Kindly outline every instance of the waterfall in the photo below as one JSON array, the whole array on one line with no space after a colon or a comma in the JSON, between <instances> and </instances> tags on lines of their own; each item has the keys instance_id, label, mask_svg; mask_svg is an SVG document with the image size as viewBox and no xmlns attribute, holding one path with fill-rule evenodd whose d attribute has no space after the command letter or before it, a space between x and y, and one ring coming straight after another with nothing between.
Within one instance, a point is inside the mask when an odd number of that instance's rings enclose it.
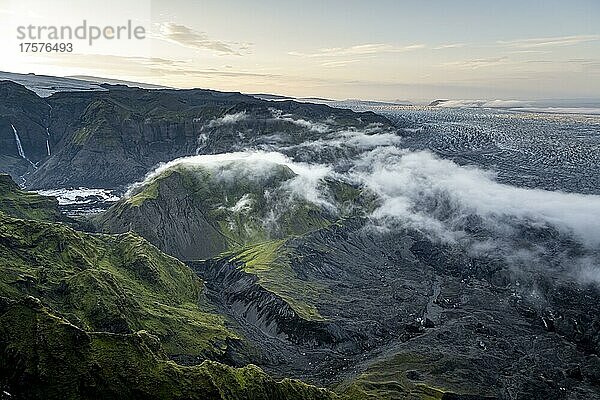
<instances>
[{"instance_id":1,"label":"waterfall","mask_svg":"<svg viewBox=\"0 0 600 400\"><path fill-rule=\"evenodd\" d=\"M35 164L30 160L26 157L17 131L13 124L11 124L15 137L15 139L19 156L28 161L34 168L35 169L37 169L37 164Z\"/></svg>"},{"instance_id":2,"label":"waterfall","mask_svg":"<svg viewBox=\"0 0 600 400\"><path fill-rule=\"evenodd\" d=\"M11 123L11 126L13 130L16 142L18 152L19 156L25 159L27 159L23 150L21 142L16 129Z\"/></svg>"},{"instance_id":3,"label":"waterfall","mask_svg":"<svg viewBox=\"0 0 600 400\"><path fill-rule=\"evenodd\" d=\"M46 126L47 138L46 143L47 151L47 155L50 156L51 154L49 140L50 135L48 126L47 128Z\"/></svg>"},{"instance_id":4,"label":"waterfall","mask_svg":"<svg viewBox=\"0 0 600 400\"><path fill-rule=\"evenodd\" d=\"M49 110L46 129L47 137L46 143L47 151L47 155L50 156L51 154L49 140L50 137L49 126L52 115L52 105L51 107L48 103L49 109Z\"/></svg>"}]
</instances>

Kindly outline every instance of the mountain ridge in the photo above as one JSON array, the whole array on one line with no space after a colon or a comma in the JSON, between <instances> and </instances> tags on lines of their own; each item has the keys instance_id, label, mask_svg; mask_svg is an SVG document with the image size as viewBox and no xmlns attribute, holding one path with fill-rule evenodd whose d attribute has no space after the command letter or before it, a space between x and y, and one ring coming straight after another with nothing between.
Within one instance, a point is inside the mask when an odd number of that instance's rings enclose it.
<instances>
[{"instance_id":1,"label":"mountain ridge","mask_svg":"<svg viewBox=\"0 0 600 400\"><path fill-rule=\"evenodd\" d=\"M24 177L26 186L35 189L77 186L112 188L122 187L142 178L149 169L161 162L165 162L181 156L229 151L280 131L297 132L300 124L315 119L324 119L334 116L347 125L351 122L360 124L379 123L390 125L386 119L371 112L359 113L317 105L286 101L274 103L233 92L229 93L198 89L179 90L130 88L123 86L104 85L105 91L73 92L58 92L44 99L29 91L30 102L37 104L22 103L22 95L10 109L0 110L0 139L5 145L0 160L0 167L17 179ZM237 131L232 130L227 120L220 124L218 119L237 113L247 113L247 125L248 139L241 141ZM26 154L35 166L18 154L11 123L16 127ZM27 89L15 83L3 83L3 97L10 99L11 93ZM279 118L270 111L275 107L281 113L290 114L285 118ZM203 133L210 138L206 143L198 142Z\"/></svg>"}]
</instances>

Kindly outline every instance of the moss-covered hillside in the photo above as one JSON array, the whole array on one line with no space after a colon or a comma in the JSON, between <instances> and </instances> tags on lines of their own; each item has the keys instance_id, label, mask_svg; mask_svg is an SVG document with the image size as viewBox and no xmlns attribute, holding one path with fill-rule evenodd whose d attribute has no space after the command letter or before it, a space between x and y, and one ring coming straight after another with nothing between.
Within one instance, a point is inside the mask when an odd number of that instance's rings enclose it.
<instances>
[{"instance_id":1,"label":"moss-covered hillside","mask_svg":"<svg viewBox=\"0 0 600 400\"><path fill-rule=\"evenodd\" d=\"M185 260L210 258L224 252L263 242L301 234L326 226L335 221L336 215L329 210L308 201L289 187L297 176L288 166L272 163L266 163L258 166L241 162L227 162L216 166L194 165L176 165L146 181L128 197L123 199L94 221L102 231L119 233L131 230L138 233L165 252Z\"/></svg>"},{"instance_id":2,"label":"moss-covered hillside","mask_svg":"<svg viewBox=\"0 0 600 400\"><path fill-rule=\"evenodd\" d=\"M80 329L42 305L40 301L32 297L26 297L19 301L12 301L2 297L0 303L0 388L12 398L41 399L236 399L336 399L336 395L328 391L287 379L277 382L253 365L237 369L215 362L207 361L195 366L185 367L168 360L161 348L159 339L145 331L127 334L117 334L105 332L91 332Z\"/></svg>"},{"instance_id":3,"label":"moss-covered hillside","mask_svg":"<svg viewBox=\"0 0 600 400\"><path fill-rule=\"evenodd\" d=\"M25 294L37 297L72 323L86 330L129 333L144 329L160 337L170 355L184 354L204 357L222 353L228 339L235 339L235 335L226 329L222 318L212 313L202 294L203 286L197 277L181 262L162 253L139 236L126 234L116 236L88 234L76 231L64 225L22 220L0 214L0 256L3 266L3 273L0 277L0 295L15 299Z\"/></svg>"},{"instance_id":4,"label":"moss-covered hillside","mask_svg":"<svg viewBox=\"0 0 600 400\"><path fill-rule=\"evenodd\" d=\"M19 218L40 220L47 221L58 221L66 219L60 212L57 200L53 198L39 195L35 193L21 190L8 174L0 174L0 211L4 211L8 214Z\"/></svg>"},{"instance_id":5,"label":"moss-covered hillside","mask_svg":"<svg viewBox=\"0 0 600 400\"><path fill-rule=\"evenodd\" d=\"M205 297L203 284L189 268L176 259L165 254L135 234L110 235L82 233L62 223L48 222L47 201L20 190L8 181L7 189L0 193L3 207L0 211L0 389L10 399L96 399L100 398L153 399L330 399L336 396L330 392L291 380L275 381L255 366L236 369L207 359L222 359L231 342L243 347L240 337L225 326L226 322ZM25 215L20 207L8 207L4 204L30 204ZM193 367L178 365L172 359L184 360Z\"/></svg>"}]
</instances>

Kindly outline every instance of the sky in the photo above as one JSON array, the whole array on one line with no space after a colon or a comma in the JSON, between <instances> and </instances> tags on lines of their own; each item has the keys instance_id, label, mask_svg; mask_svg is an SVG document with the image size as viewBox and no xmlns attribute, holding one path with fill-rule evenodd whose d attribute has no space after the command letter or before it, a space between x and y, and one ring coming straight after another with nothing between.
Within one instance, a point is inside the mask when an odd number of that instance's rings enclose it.
<instances>
[{"instance_id":1,"label":"sky","mask_svg":"<svg viewBox=\"0 0 600 400\"><path fill-rule=\"evenodd\" d=\"M303 97L352 98L373 100L490 99L521 99L600 98L600 0L493 1L439 0L420 1L256 0L114 0L94 1L0 0L0 71L67 76L84 75L136 81L181 88L197 87L249 93L269 93ZM21 40L17 38L17 26L80 26L83 20L98 27L125 25L129 19L146 30L145 40L99 39L90 46L87 40L62 40L52 42L73 42L73 53L26 53L20 51Z\"/></svg>"}]
</instances>

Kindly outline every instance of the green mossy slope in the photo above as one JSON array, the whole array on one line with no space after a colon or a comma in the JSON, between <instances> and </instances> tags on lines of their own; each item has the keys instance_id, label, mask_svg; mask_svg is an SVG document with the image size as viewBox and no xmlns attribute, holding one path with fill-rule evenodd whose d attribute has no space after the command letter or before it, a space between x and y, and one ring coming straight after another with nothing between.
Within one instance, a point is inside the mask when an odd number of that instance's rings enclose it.
<instances>
[{"instance_id":1,"label":"green mossy slope","mask_svg":"<svg viewBox=\"0 0 600 400\"><path fill-rule=\"evenodd\" d=\"M15 299L27 295L32 295L79 327L86 330L128 333L144 329L160 337L169 355L181 355L204 357L221 354L225 349L226 341L237 337L225 328L223 318L212 313L204 297L202 283L184 264L160 251L135 234L112 235L92 235L76 231L62 224L27 221L10 217L0 212L0 257L2 265L0 280L0 295Z\"/></svg>"},{"instance_id":2,"label":"green mossy slope","mask_svg":"<svg viewBox=\"0 0 600 400\"><path fill-rule=\"evenodd\" d=\"M465 387L454 381L451 388L444 387L442 383L435 384L435 370L441 370L448 367L441 357L429 357L416 353L399 353L389 358L378 361L370 365L367 370L349 382L339 385L338 390L352 400L368 400L372 399L391 400L416 399L421 400L492 400L496 397L491 396L482 389L478 389L472 385ZM460 365L453 366L460 371Z\"/></svg>"},{"instance_id":3,"label":"green mossy slope","mask_svg":"<svg viewBox=\"0 0 600 400\"><path fill-rule=\"evenodd\" d=\"M59 209L57 200L51 197L43 196L33 192L22 191L9 175L4 174L0 174L0 211L17 218L47 221L59 221L67 219L61 213Z\"/></svg>"},{"instance_id":4,"label":"green mossy slope","mask_svg":"<svg viewBox=\"0 0 600 400\"><path fill-rule=\"evenodd\" d=\"M333 214L293 193L287 185L297 176L287 166L271 163L255 165L234 161L215 166L191 165L179 165L171 167L133 191L130 197L123 199L104 213L94 219L95 225L104 232L119 233L131 230L137 232L162 250L181 259L206 259L234 249L241 249L247 246L300 234L326 226L336 219Z\"/></svg>"},{"instance_id":5,"label":"green mossy slope","mask_svg":"<svg viewBox=\"0 0 600 400\"><path fill-rule=\"evenodd\" d=\"M224 318L213 312L213 308L203 294L204 285L189 268L176 259L165 254L135 234L108 235L79 232L63 224L36 220L45 218L46 201L31 201L26 216L33 219L15 218L0 210L0 392L2 398L21 399L254 399L338 399L332 392L289 379L276 382L256 366L233 368L206 358L222 357L229 343L239 340L237 336L226 328ZM0 194L0 199L10 198L13 204L24 204L35 196L9 185L13 181L6 180L8 189ZM196 365L184 366L171 361L175 357Z\"/></svg>"},{"instance_id":6,"label":"green mossy slope","mask_svg":"<svg viewBox=\"0 0 600 400\"><path fill-rule=\"evenodd\" d=\"M197 260L215 258L236 263L244 272L257 276L259 286L283 298L303 319L317 321L323 319L315 305L319 297L329 292L324 285L300 279L291 267L285 244L291 239L332 225L348 216L369 212L376 200L366 189L349 183L327 178L308 183L291 170L288 166L264 160L186 160L166 168L144 182L123 199L106 212L95 218L95 224L105 232L135 231L165 252L185 260ZM303 193L314 189L319 191L319 196Z\"/></svg>"},{"instance_id":7,"label":"green mossy slope","mask_svg":"<svg viewBox=\"0 0 600 400\"><path fill-rule=\"evenodd\" d=\"M313 387L297 381L287 379L277 382L253 365L237 369L210 360L191 367L180 366L167 359L157 338L144 331L128 334L115 334L103 332L86 332L54 314L32 296L17 302L0 297L0 388L12 398L45 399L228 399L242 400L247 399L336 399L336 395L326 390Z\"/></svg>"},{"instance_id":8,"label":"green mossy slope","mask_svg":"<svg viewBox=\"0 0 600 400\"><path fill-rule=\"evenodd\" d=\"M315 305L319 297L328 292L327 286L318 283L300 279L290 265L289 254L285 246L287 240L272 240L246 247L239 251L227 253L225 257L230 262L239 263L240 269L247 273L258 276L258 284L267 290L279 296L289 304L299 316L307 320L316 321L324 320Z\"/></svg>"}]
</instances>

